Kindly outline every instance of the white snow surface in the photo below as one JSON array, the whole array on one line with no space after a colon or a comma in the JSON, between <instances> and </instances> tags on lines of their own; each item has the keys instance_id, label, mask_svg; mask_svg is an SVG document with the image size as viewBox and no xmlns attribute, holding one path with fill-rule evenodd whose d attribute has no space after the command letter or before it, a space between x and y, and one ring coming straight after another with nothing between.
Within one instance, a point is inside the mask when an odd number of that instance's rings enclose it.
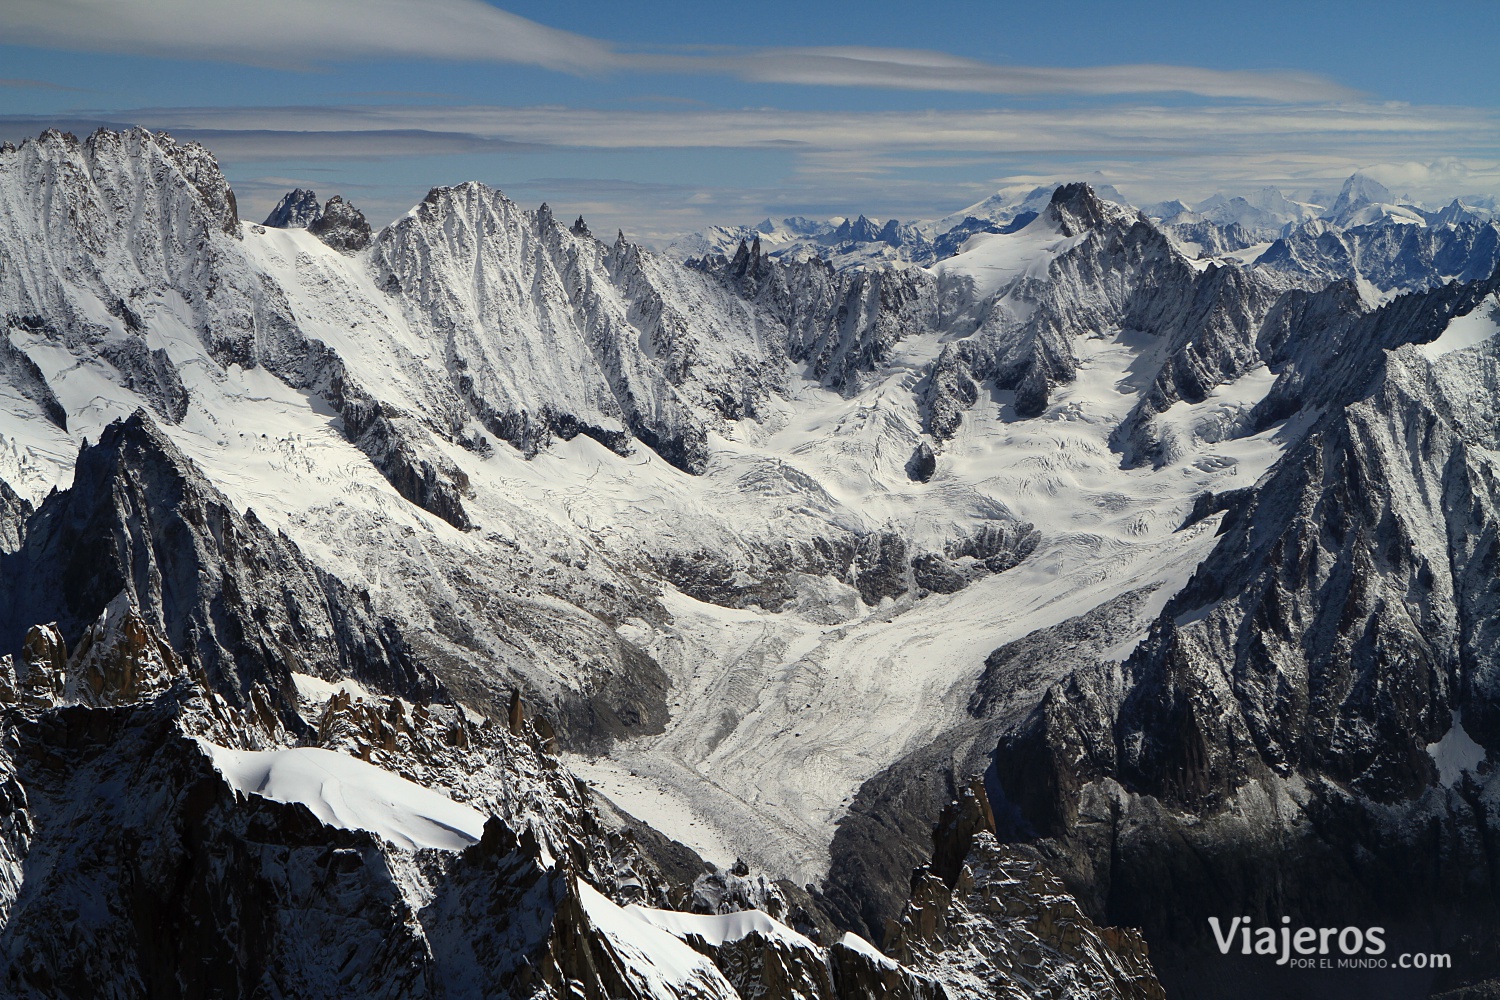
<instances>
[{"instance_id":1,"label":"white snow surface","mask_svg":"<svg viewBox=\"0 0 1500 1000\"><path fill-rule=\"evenodd\" d=\"M1107 438L1136 398L1128 374L1144 348L1129 337L1112 334L1083 341L1078 379L1058 389L1046 413L1032 420L1017 419L1004 392L968 411L932 483L914 484L879 475L881 454L893 454L890 430L915 417L898 365L884 382L851 399L807 389L783 427L754 449L723 444L725 464L771 449L816 477L852 507L935 532L976 496L998 500L1042 531L1042 546L1017 568L972 584L958 593L862 610L846 623L819 621L793 610L775 614L707 605L670 590L664 598L676 621L669 631L638 630L631 637L674 673L673 717L665 733L617 746L608 758L569 757L569 766L627 810L725 866L740 856L804 882L822 877L834 826L863 780L965 716L964 706L990 650L1078 615L1125 591L1161 583L1152 598L1155 611L1181 587L1214 544L1218 516L1178 532L1196 494L1254 484L1282 452L1277 430L1226 441L1221 429L1271 385L1262 369L1169 416L1184 429L1181 458L1159 469L1122 470ZM594 503L629 489L624 482L607 482L600 470ZM1110 654L1123 660L1140 636L1126 637ZM705 487L719 477L717 459Z\"/></svg>"},{"instance_id":2,"label":"white snow surface","mask_svg":"<svg viewBox=\"0 0 1500 1000\"><path fill-rule=\"evenodd\" d=\"M762 911L753 909L724 914L701 914L641 907L636 905L626 907L626 912L639 917L679 938L695 936L716 948L728 943L740 940L751 933L758 933L763 937L813 952L819 950L814 942Z\"/></svg>"},{"instance_id":3,"label":"white snow surface","mask_svg":"<svg viewBox=\"0 0 1500 1000\"><path fill-rule=\"evenodd\" d=\"M958 254L933 266L932 271L939 274L961 274L973 278L978 296L988 296L1024 277L1040 278L1045 275L1048 263L1055 257L1080 242L1086 234L1065 238L1047 214L1043 213L1019 231L1008 234L981 233L969 238Z\"/></svg>"},{"instance_id":4,"label":"white snow surface","mask_svg":"<svg viewBox=\"0 0 1500 1000\"><path fill-rule=\"evenodd\" d=\"M342 433L323 403L258 369L221 368L210 359L174 302L162 300L151 314L152 342L170 354L193 398L181 425L161 425L240 509L250 508L316 559L396 613L444 596L446 566L481 575L511 548L564 553L572 563L597 550L618 555L690 545L735 547L737 525L801 525L800 516L871 528L890 523L933 549L1006 509L1043 531L1043 546L1019 567L950 595L866 609L850 587L808 578L805 599L782 613L708 605L667 588L668 626L625 625L673 677L672 718L664 734L616 745L609 758L571 757L568 763L626 809L725 866L740 856L804 882L821 878L835 823L861 782L962 715L967 694L991 649L1085 611L1126 590L1158 583L1163 604L1212 546L1216 519L1176 532L1197 493L1252 484L1281 451L1274 432L1215 444L1191 432L1180 460L1157 470L1121 470L1107 437L1136 399L1132 372L1148 347L1108 331L1081 343L1078 379L1058 389L1045 415L1019 421L1005 393L993 393L968 412L931 483L912 483L903 468L922 426L911 385L943 346L938 333L911 338L869 388L850 399L807 382L770 404L763 422L741 421L712 436L707 473L689 477L644 448L624 457L583 436L554 444L530 461L500 440L486 459L434 438L429 445L468 474L474 495L464 502L484 531L464 533L404 500ZM362 258L335 253L303 232L246 235L246 254L290 292L300 314L386 399L418 411L427 397L423 372L437 360L370 284ZM2 427L12 465L33 468L31 498L68 482L79 441L142 404L104 364L84 364L58 347L13 335L41 367L69 413L66 433L41 420ZM1068 242L1040 221L1013 235L987 237L944 265L995 286L1036 273ZM1189 428L1218 424L1263 388L1255 372L1195 407L1175 406L1169 419ZM745 481L784 467L807 475L826 492L777 494L746 487ZM331 319L368 317L342 334Z\"/></svg>"},{"instance_id":5,"label":"white snow surface","mask_svg":"<svg viewBox=\"0 0 1500 1000\"><path fill-rule=\"evenodd\" d=\"M710 960L646 917L642 909L634 906L623 909L580 879L577 883L584 911L595 929L608 939L638 994L661 1000L739 1000L739 995Z\"/></svg>"},{"instance_id":6,"label":"white snow surface","mask_svg":"<svg viewBox=\"0 0 1500 1000\"><path fill-rule=\"evenodd\" d=\"M1452 352L1476 347L1486 343L1500 333L1500 307L1487 302L1463 316L1457 317L1450 321L1440 336L1436 340L1417 346L1420 353L1429 360L1435 360Z\"/></svg>"},{"instance_id":7,"label":"white snow surface","mask_svg":"<svg viewBox=\"0 0 1500 1000\"><path fill-rule=\"evenodd\" d=\"M323 705L332 697L342 691L347 693L356 700L372 700L372 695L363 685L352 679L342 679L337 682L331 682L314 676L293 672L292 678L301 699L316 705Z\"/></svg>"},{"instance_id":8,"label":"white snow surface","mask_svg":"<svg viewBox=\"0 0 1500 1000\"><path fill-rule=\"evenodd\" d=\"M1486 751L1463 729L1461 712L1455 712L1450 730L1438 742L1427 745L1427 751L1439 769L1440 781L1445 786L1451 786L1457 782L1465 771L1475 770L1486 759Z\"/></svg>"},{"instance_id":9,"label":"white snow surface","mask_svg":"<svg viewBox=\"0 0 1500 1000\"><path fill-rule=\"evenodd\" d=\"M888 968L894 968L899 967L899 963L883 953L870 942L853 932L846 932L840 941L843 945L871 959L881 966Z\"/></svg>"},{"instance_id":10,"label":"white snow surface","mask_svg":"<svg viewBox=\"0 0 1500 1000\"><path fill-rule=\"evenodd\" d=\"M573 587L630 585L630 571L653 552L729 551L834 525L868 532L889 527L932 552L1010 514L1039 528L1042 544L1022 565L951 594L864 606L853 588L829 578L803 578L798 599L779 612L708 605L668 587L661 600L670 617L624 620L617 632L656 658L672 681L666 732L616 744L605 758L568 757L569 765L627 810L727 867L737 857L805 884L822 878L835 825L863 781L958 720L990 650L1146 586L1159 610L1213 546L1218 517L1178 531L1197 494L1254 484L1283 449L1276 430L1234 439L1226 430L1267 385L1264 369L1163 416L1178 432L1173 460L1158 468L1123 469L1108 439L1146 385L1160 346L1110 329L1077 340L1078 378L1056 389L1043 415L1018 419L1010 392L986 392L943 448L931 482L910 482L904 465L923 434L915 386L946 343L944 332L916 334L848 398L788 370L785 395L772 395L755 420L720 421L708 438L708 469L688 476L643 446L623 456L584 436L553 442L532 460L471 423L463 430L491 446L487 455L420 429L416 443L469 477L464 504L480 530L464 532L405 500L350 441L328 404L258 368L222 367L206 351L190 304L148 282L131 307L146 320L148 348L165 350L190 394L186 417L160 426L239 510L248 509L417 635L434 635L433 606L467 617L474 594L513 594L569 651L614 638L597 619L528 580L547 573ZM335 349L355 379L386 403L412 414L444 414L453 404L442 339L417 329L398 302L375 284L369 254L339 254L305 232L242 227L243 241L222 240L220 265L236 283L280 288L305 331ZM67 414L66 432L46 420L30 399L0 394L0 476L34 501L69 483L80 442L146 403L106 361L75 355L58 341L16 329L9 338L39 366ZM243 790L305 802L328 821L381 830L394 843L460 847L478 837L483 821L472 810L347 757L338 759L329 800L314 751L295 751L279 765L224 750L216 758ZM1043 216L1015 234L976 236L962 254L938 266L999 294L1021 277L1039 277L1068 243ZM549 697L579 685L580 665L534 643L504 662ZM718 303L665 262L651 263L683 316L709 315ZM94 322L124 337L122 322L85 288L75 296ZM332 693L308 677L298 687L309 701ZM1121 635L1110 656L1126 657L1140 636ZM442 651L483 667L471 649L443 646ZM129 290L138 280L124 269L109 281Z\"/></svg>"},{"instance_id":11,"label":"white snow surface","mask_svg":"<svg viewBox=\"0 0 1500 1000\"><path fill-rule=\"evenodd\" d=\"M366 830L397 847L412 850L426 848L461 850L481 839L486 816L473 808L357 758L318 748L295 748L271 751L243 751L226 748L198 737L199 744L229 784L238 791L282 802L298 802L308 807L324 824L340 828Z\"/></svg>"}]
</instances>

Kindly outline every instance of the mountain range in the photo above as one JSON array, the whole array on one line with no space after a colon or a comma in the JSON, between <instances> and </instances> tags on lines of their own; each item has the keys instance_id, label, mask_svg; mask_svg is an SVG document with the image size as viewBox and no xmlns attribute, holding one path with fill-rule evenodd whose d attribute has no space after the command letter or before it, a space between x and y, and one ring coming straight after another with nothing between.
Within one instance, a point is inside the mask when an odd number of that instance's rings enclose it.
<instances>
[{"instance_id":1,"label":"mountain range","mask_svg":"<svg viewBox=\"0 0 1500 1000\"><path fill-rule=\"evenodd\" d=\"M292 191L261 225L246 221L209 150L137 128L81 138L51 130L0 157L0 705L0 978L13 994L670 998L1479 996L1500 973L1492 749L1500 750L1495 407L1500 381L1500 226L1475 199L1428 213L1356 174L1326 206L1276 193L1138 208L1086 182L998 195L938 223L790 220L687 237L661 253L519 205L479 182L440 188L378 231L343 197ZM1451 954L1452 968L1318 973L1214 948L1208 917L1384 927L1395 951Z\"/></svg>"}]
</instances>

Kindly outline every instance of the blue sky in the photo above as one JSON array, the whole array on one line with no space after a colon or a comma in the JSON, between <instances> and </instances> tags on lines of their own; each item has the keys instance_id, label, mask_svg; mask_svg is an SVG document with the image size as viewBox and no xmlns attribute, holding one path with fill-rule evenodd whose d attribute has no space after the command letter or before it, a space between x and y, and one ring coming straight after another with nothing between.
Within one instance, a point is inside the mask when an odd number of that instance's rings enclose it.
<instances>
[{"instance_id":1,"label":"blue sky","mask_svg":"<svg viewBox=\"0 0 1500 1000\"><path fill-rule=\"evenodd\" d=\"M1002 3L994 2L731 4L440 0L7 0L0 9L0 129L14 142L53 123L80 131L98 123L139 123L199 139L218 153L249 217L258 216L290 185L346 195L380 224L405 210L435 184L482 179L528 205L547 199L561 215L583 213L597 231L620 227L649 242L704 225L794 214L918 218L944 215L1003 187L1076 177L1103 177L1137 202L1174 196L1189 200L1271 184L1306 194L1362 169L1417 201L1500 192L1500 3Z\"/></svg>"}]
</instances>

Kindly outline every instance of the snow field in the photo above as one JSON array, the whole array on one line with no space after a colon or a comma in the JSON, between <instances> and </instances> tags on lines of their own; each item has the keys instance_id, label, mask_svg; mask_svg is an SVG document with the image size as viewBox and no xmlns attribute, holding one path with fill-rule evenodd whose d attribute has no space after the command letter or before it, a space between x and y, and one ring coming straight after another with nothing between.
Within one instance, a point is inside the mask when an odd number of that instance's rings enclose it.
<instances>
[{"instance_id":1,"label":"snow field","mask_svg":"<svg viewBox=\"0 0 1500 1000\"><path fill-rule=\"evenodd\" d=\"M317 748L296 748L273 751L242 751L222 747L200 738L196 741L230 785L242 794L252 794L282 802L305 804L321 822L338 828L367 830L399 848L461 850L481 839L486 817L475 809L355 757Z\"/></svg>"}]
</instances>

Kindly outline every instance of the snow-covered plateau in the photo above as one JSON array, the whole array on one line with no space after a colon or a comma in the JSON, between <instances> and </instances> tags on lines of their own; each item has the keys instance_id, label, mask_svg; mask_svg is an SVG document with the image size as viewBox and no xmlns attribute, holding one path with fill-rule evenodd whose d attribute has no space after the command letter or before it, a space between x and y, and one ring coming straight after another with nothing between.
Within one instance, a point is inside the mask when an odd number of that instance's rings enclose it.
<instances>
[{"instance_id":1,"label":"snow-covered plateau","mask_svg":"<svg viewBox=\"0 0 1500 1000\"><path fill-rule=\"evenodd\" d=\"M1273 192L1141 212L1083 183L998 195L938 223L794 220L698 235L667 255L523 208L481 183L439 189L379 231L345 200L292 191L263 226L246 221L209 151L140 129L78 138L53 131L0 153L0 684L7 734L0 774L0 979L23 993L215 994L697 998L1245 995L1234 976L1209 986L1193 943L1209 912L1344 919L1357 896L1395 927L1433 926L1434 947L1491 913L1483 841L1500 831L1487 754L1500 746L1496 392L1500 387L1500 225L1460 204L1429 214L1356 176L1328 209ZM1422 857L1432 835L1455 864L1382 895L1379 880ZM131 922L159 918L198 928L181 943L137 940ZM1476 944L1455 976L1500 975L1500 951ZM1268 896L1255 887L1279 865L1318 877ZM224 968L206 973L183 949L217 934ZM89 845L124 829L135 853ZM1329 872L1358 843L1362 864Z\"/></svg>"}]
</instances>

